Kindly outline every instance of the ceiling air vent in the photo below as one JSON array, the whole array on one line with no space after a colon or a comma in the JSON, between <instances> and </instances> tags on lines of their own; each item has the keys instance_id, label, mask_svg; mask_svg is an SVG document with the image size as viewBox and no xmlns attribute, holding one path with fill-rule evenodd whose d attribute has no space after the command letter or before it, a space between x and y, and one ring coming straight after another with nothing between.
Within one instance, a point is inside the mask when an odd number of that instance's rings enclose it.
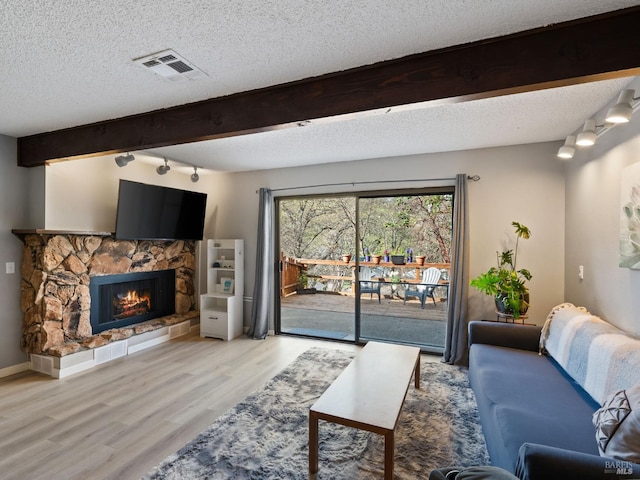
<instances>
[{"instance_id":1,"label":"ceiling air vent","mask_svg":"<svg viewBox=\"0 0 640 480\"><path fill-rule=\"evenodd\" d=\"M172 50L165 50L160 52L132 60L137 64L159 76L173 82L177 82L197 79L207 77L205 73L193 64Z\"/></svg>"}]
</instances>

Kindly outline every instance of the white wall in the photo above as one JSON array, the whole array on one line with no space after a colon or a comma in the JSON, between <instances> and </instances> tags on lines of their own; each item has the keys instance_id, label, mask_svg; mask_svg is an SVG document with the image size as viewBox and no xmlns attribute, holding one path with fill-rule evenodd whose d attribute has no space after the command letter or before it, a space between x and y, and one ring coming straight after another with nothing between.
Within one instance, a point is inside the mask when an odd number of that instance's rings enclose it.
<instances>
[{"instance_id":1,"label":"white wall","mask_svg":"<svg viewBox=\"0 0 640 480\"><path fill-rule=\"evenodd\" d=\"M17 142L15 138L0 135L0 370L26 362L28 357L19 348L22 331L23 315L20 308L20 269L22 254L22 242L11 233L12 229L26 227L29 221L28 214L30 170L23 168L17 167ZM15 262L15 274L6 274L5 266L7 262Z\"/></svg>"},{"instance_id":2,"label":"white wall","mask_svg":"<svg viewBox=\"0 0 640 480\"><path fill-rule=\"evenodd\" d=\"M528 226L533 232L532 238L522 244L519 264L532 271L530 318L537 323L542 323L549 310L564 299L564 190L563 165L555 159L556 143L529 145L460 152L377 159L294 168L202 176L199 183L191 184L188 175L156 175L153 166L134 161L125 168L116 167L113 156L61 163L47 167L46 190L46 229L114 231L118 178L204 191L209 194L205 236L209 238L241 238L245 240L246 262L245 293L250 298L253 291L257 229L258 201L256 190L261 187L276 189L329 183L398 180L417 178L453 178L458 173L476 174L482 176L480 182L469 182L471 256L470 273L472 277L495 264L495 252L504 248L513 237L511 221L518 221ZM437 182L392 184L376 183L365 186L330 187L280 192L275 195L373 190L392 188L432 186ZM491 298L471 290L471 319L493 318L495 310ZM249 300L245 304L245 324L249 320L251 304Z\"/></svg>"},{"instance_id":3,"label":"white wall","mask_svg":"<svg viewBox=\"0 0 640 480\"><path fill-rule=\"evenodd\" d=\"M122 168L117 166L113 160L113 155L56 163L46 167L45 194L45 224L40 226L50 230L69 230L113 232L115 228L119 178L144 183L202 192L207 193L206 176L202 175L198 183L191 182L189 174L178 173L175 167L166 175L158 175L155 171L156 166L139 160L134 161ZM211 211L209 202L207 211Z\"/></svg>"},{"instance_id":4,"label":"white wall","mask_svg":"<svg viewBox=\"0 0 640 480\"><path fill-rule=\"evenodd\" d=\"M566 233L566 300L577 305L583 305L595 314L625 330L640 335L640 271L618 267L619 251L621 180L625 167L640 162L640 118L637 114L628 125L616 127L600 137L594 147L577 152L574 158L567 162L566 203L567 212ZM579 280L577 274L579 264L584 266L584 280ZM629 88L640 89L640 82L636 80ZM605 113L601 111L597 118L603 118Z\"/></svg>"},{"instance_id":5,"label":"white wall","mask_svg":"<svg viewBox=\"0 0 640 480\"><path fill-rule=\"evenodd\" d=\"M522 243L519 265L532 271L530 318L540 325L552 307L562 302L564 297L564 189L563 166L555 157L557 143L538 144L439 154L431 154L294 168L219 175L212 177L214 183L210 192L216 211L206 235L221 238L244 238L247 265L245 290L249 296L253 290L258 208L257 188L264 187L275 189L327 183L396 180L411 178L452 178L458 173L476 174L481 176L480 182L469 182L469 205L471 248L470 276L475 276L495 264L495 251L503 249L505 243L514 238L511 222L518 221L528 226L533 232L532 238ZM280 192L275 195L290 195L392 188L406 186L414 187L429 186L433 183L391 185L380 183L366 186L322 188ZM490 298L471 289L471 319L495 318L495 308Z\"/></svg>"}]
</instances>

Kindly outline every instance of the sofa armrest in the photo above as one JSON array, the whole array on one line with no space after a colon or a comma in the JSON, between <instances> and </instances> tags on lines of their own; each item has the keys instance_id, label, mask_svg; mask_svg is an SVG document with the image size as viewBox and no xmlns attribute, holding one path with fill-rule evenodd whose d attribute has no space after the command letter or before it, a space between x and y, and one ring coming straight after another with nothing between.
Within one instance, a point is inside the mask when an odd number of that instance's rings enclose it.
<instances>
[{"instance_id":1,"label":"sofa armrest","mask_svg":"<svg viewBox=\"0 0 640 480\"><path fill-rule=\"evenodd\" d=\"M480 321L471 321L469 324L469 345L481 343L486 344L532 351L538 352L542 326Z\"/></svg>"},{"instance_id":2,"label":"sofa armrest","mask_svg":"<svg viewBox=\"0 0 640 480\"><path fill-rule=\"evenodd\" d=\"M587 454L539 444L525 443L520 447L515 474L522 480L546 480L552 478L574 478L582 480L611 480L620 478L629 479L640 479L640 465L635 463L619 461L611 458Z\"/></svg>"}]
</instances>

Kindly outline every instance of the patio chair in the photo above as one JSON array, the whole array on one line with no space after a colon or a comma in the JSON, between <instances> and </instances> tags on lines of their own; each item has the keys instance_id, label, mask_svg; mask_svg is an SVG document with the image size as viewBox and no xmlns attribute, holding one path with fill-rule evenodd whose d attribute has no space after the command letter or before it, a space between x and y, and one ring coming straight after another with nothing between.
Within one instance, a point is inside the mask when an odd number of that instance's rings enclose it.
<instances>
[{"instance_id":1,"label":"patio chair","mask_svg":"<svg viewBox=\"0 0 640 480\"><path fill-rule=\"evenodd\" d=\"M363 267L360 271L359 277L360 281L359 283L360 287L360 296L364 293L369 293L372 300L373 298L373 294L377 294L379 303L381 303L381 283L376 281L372 281L373 275L373 271L367 267Z\"/></svg>"},{"instance_id":2,"label":"patio chair","mask_svg":"<svg viewBox=\"0 0 640 480\"><path fill-rule=\"evenodd\" d=\"M414 290L410 284L405 290L404 299L403 303L406 304L407 297L416 297L420 298L422 308L425 309L425 302L428 297L432 298L435 306L436 302L434 296L434 289L439 286L439 282L441 274L440 270L434 267L430 267L423 272L421 283L417 285Z\"/></svg>"}]
</instances>

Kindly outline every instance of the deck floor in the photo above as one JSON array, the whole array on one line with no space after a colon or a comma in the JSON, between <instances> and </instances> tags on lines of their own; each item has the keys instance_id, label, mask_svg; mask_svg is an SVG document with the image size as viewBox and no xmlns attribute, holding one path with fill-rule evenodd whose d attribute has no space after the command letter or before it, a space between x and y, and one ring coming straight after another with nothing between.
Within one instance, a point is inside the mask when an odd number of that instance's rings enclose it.
<instances>
[{"instance_id":1,"label":"deck floor","mask_svg":"<svg viewBox=\"0 0 640 480\"><path fill-rule=\"evenodd\" d=\"M401 297L386 295L378 302L377 296L372 299L365 293L361 300L361 328L360 335L362 339L383 340L419 345L428 350L439 352L443 349L446 330L446 320L447 302L436 298L436 304L429 298L423 310L418 299L410 298L405 305ZM355 298L351 295L319 293L307 295L291 295L281 299L281 316L283 333L290 333L350 341L355 338Z\"/></svg>"}]
</instances>

